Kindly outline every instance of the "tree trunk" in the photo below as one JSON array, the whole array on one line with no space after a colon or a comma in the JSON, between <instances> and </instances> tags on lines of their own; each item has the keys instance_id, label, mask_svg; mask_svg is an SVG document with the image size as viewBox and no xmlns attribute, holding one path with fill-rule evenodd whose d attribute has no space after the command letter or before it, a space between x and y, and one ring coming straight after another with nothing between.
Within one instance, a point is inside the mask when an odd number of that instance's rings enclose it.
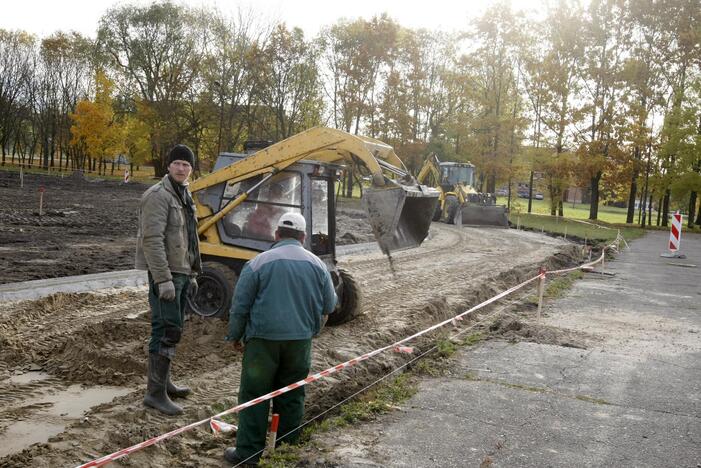
<instances>
[{"instance_id":1,"label":"tree trunk","mask_svg":"<svg viewBox=\"0 0 701 468\"><path fill-rule=\"evenodd\" d=\"M348 198L352 198L353 190L353 172L351 168L347 171L346 192L346 197Z\"/></svg>"},{"instance_id":2,"label":"tree trunk","mask_svg":"<svg viewBox=\"0 0 701 468\"><path fill-rule=\"evenodd\" d=\"M637 171L634 171L631 180L629 197L628 202L626 223L631 225L634 221L635 207L635 203L637 192Z\"/></svg>"},{"instance_id":3,"label":"tree trunk","mask_svg":"<svg viewBox=\"0 0 701 468\"><path fill-rule=\"evenodd\" d=\"M564 211L562 198L560 197L558 201L558 214L560 217L564 217Z\"/></svg>"},{"instance_id":4,"label":"tree trunk","mask_svg":"<svg viewBox=\"0 0 701 468\"><path fill-rule=\"evenodd\" d=\"M589 220L598 220L599 189L599 183L602 176L602 171L599 171L595 176L591 178L591 198Z\"/></svg>"},{"instance_id":5,"label":"tree trunk","mask_svg":"<svg viewBox=\"0 0 701 468\"><path fill-rule=\"evenodd\" d=\"M689 205L688 212L688 227L692 229L695 222L695 212L697 197L697 191L692 191L690 195Z\"/></svg>"},{"instance_id":6,"label":"tree trunk","mask_svg":"<svg viewBox=\"0 0 701 468\"><path fill-rule=\"evenodd\" d=\"M651 194L649 195L648 206L648 224L646 225L651 226L652 224L652 211L653 195Z\"/></svg>"},{"instance_id":7,"label":"tree trunk","mask_svg":"<svg viewBox=\"0 0 701 468\"><path fill-rule=\"evenodd\" d=\"M700 227L701 227L701 203L699 203L698 210L696 216L696 225Z\"/></svg>"},{"instance_id":8,"label":"tree trunk","mask_svg":"<svg viewBox=\"0 0 701 468\"><path fill-rule=\"evenodd\" d=\"M534 176L534 171L532 170L530 171L529 186L529 190L528 209L528 213L532 213L532 191Z\"/></svg>"},{"instance_id":9,"label":"tree trunk","mask_svg":"<svg viewBox=\"0 0 701 468\"><path fill-rule=\"evenodd\" d=\"M662 211L663 197L660 197L658 204L656 226L660 226L661 217Z\"/></svg>"},{"instance_id":10,"label":"tree trunk","mask_svg":"<svg viewBox=\"0 0 701 468\"><path fill-rule=\"evenodd\" d=\"M669 188L664 191L665 192L663 200L662 221L662 226L664 227L668 226L669 210L671 192Z\"/></svg>"}]
</instances>

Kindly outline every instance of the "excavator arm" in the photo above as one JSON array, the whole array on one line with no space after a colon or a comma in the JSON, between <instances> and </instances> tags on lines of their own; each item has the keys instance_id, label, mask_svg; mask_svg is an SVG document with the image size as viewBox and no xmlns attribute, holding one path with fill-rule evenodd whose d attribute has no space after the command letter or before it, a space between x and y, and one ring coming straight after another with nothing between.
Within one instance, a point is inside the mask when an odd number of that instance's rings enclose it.
<instances>
[{"instance_id":1,"label":"excavator arm","mask_svg":"<svg viewBox=\"0 0 701 468\"><path fill-rule=\"evenodd\" d=\"M274 174L301 160L310 160L333 163L361 163L372 176L373 189L366 191L363 201L376 237L383 251L387 253L392 250L419 245L427 234L433 208L438 198L438 191L418 185L390 146L375 139L357 136L335 129L315 127L268 147L252 155L194 181L189 188L194 193L225 182L232 184L264 174L264 180L214 214L209 208L197 202L198 216L198 233L203 234L210 229L214 229L214 224L246 199L249 194ZM384 171L403 177L399 182L385 176Z\"/></svg>"},{"instance_id":2,"label":"excavator arm","mask_svg":"<svg viewBox=\"0 0 701 468\"><path fill-rule=\"evenodd\" d=\"M426 158L422 167L417 177L417 181L421 184L425 184L429 183L429 177L432 176L437 186L440 182L440 162L436 154L434 152Z\"/></svg>"}]
</instances>

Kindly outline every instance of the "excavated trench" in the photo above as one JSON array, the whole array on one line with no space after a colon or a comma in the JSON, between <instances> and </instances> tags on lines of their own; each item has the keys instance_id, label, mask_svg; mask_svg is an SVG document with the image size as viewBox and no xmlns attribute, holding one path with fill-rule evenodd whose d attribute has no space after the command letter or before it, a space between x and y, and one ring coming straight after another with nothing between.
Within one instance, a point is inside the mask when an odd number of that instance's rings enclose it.
<instances>
[{"instance_id":1,"label":"excavated trench","mask_svg":"<svg viewBox=\"0 0 701 468\"><path fill-rule=\"evenodd\" d=\"M147 338L149 333L148 308L144 289L125 289L107 293L61 294L40 300L6 304L0 317L0 446L7 447L0 455L0 467L76 465L208 416L236 403L241 357L224 339L226 325L221 320L193 318L187 322L184 338L177 351L173 375L193 388L193 394L183 402L185 414L171 419L142 407ZM433 223L430 239L419 248L393 254L393 270L381 253L365 253L343 257L339 263L354 276L363 294L362 315L348 324L326 329L314 342L313 371L321 370L391 343L456 314L532 276L542 263L552 269L579 261L577 246L539 234L503 229L460 228ZM225 436L214 435L204 426L133 455L119 463L129 466L220 466L223 448L232 441ZM307 387L307 415L315 415L411 358L407 355L388 352ZM528 328L513 318L507 318L490 333L530 338ZM83 403L62 411L58 400L75 400L76 391ZM425 348L440 332L411 345Z\"/></svg>"}]
</instances>

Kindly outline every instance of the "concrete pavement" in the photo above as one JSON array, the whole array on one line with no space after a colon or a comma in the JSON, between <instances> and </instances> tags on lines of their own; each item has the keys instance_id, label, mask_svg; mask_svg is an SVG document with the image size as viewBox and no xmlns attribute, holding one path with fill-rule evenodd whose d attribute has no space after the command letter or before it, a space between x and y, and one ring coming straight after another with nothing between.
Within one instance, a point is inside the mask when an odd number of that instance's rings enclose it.
<instances>
[{"instance_id":1,"label":"concrete pavement","mask_svg":"<svg viewBox=\"0 0 701 468\"><path fill-rule=\"evenodd\" d=\"M605 268L616 276L589 275L576 283L566 296L547 305L542 323L582 337L587 349L526 342L489 341L459 351L450 377L422 380L419 391L403 408L375 422L333 437L334 448L327 459L342 466L454 467L701 467L701 235L688 235L681 240L686 260L660 258L667 244L668 233L654 232L636 241Z\"/></svg>"}]
</instances>

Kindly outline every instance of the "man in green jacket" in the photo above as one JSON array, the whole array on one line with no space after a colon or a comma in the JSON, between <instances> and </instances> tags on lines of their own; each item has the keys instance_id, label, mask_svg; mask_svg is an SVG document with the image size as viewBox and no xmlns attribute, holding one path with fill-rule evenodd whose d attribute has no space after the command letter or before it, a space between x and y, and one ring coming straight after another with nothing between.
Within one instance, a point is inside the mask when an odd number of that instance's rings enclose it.
<instances>
[{"instance_id":1,"label":"man in green jacket","mask_svg":"<svg viewBox=\"0 0 701 468\"><path fill-rule=\"evenodd\" d=\"M245 265L238 280L230 312L228 340L236 342L235 346L244 351L238 400L243 403L307 377L311 366L311 338L319 333L336 304L337 299L329 272L321 259L303 248L306 230L306 220L300 213L284 213L278 221L275 236L276 242L270 250L260 254ZM233 464L256 465L265 445L269 407L269 400L240 411L236 447L226 448L224 458ZM298 428L303 418L305 389L301 387L273 398L273 412L280 415L278 432L281 442L296 443L299 436Z\"/></svg>"},{"instance_id":2,"label":"man in green jacket","mask_svg":"<svg viewBox=\"0 0 701 468\"><path fill-rule=\"evenodd\" d=\"M190 388L176 386L171 382L170 373L171 362L182 333L184 320L184 310L188 294L195 294L197 289L196 275L201 271L201 264L194 202L188 190L188 180L194 165L194 154L186 145L176 145L168 154L168 175L144 193L140 201L137 240L136 269L148 270L149 302L151 310L151 336L149 344L148 380L144 404L168 415L182 414L182 408L171 401L169 397L183 397L190 393Z\"/></svg>"}]
</instances>

